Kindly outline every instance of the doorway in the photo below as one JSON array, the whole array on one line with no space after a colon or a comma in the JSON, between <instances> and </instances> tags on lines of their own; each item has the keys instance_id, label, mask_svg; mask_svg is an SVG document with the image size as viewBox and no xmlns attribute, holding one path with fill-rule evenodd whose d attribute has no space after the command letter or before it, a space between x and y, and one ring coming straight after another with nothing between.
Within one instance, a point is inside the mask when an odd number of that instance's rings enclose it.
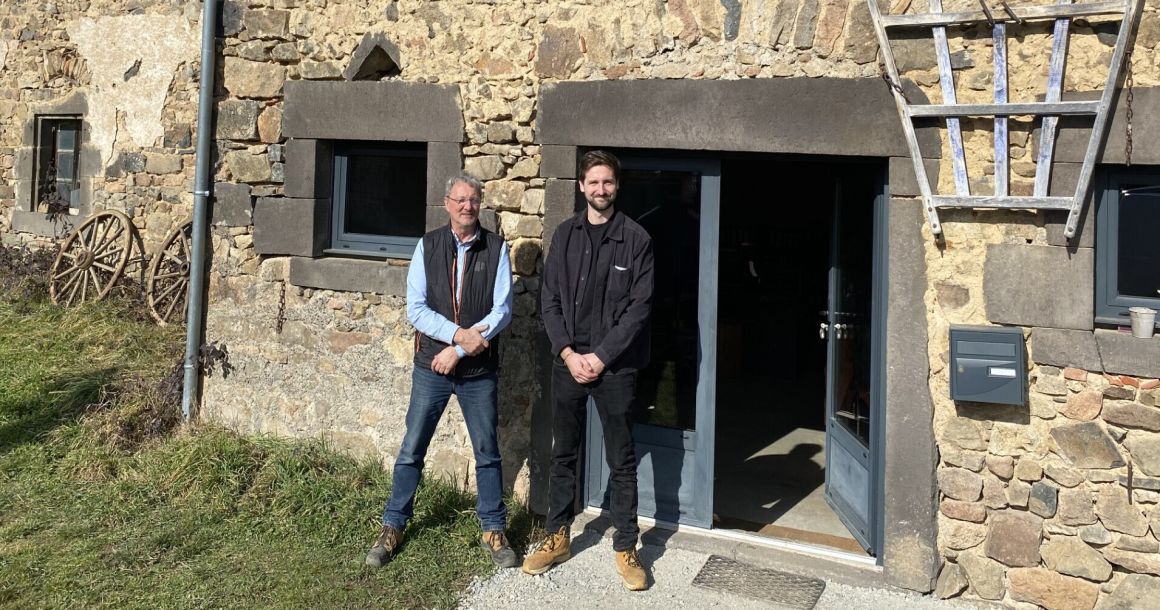
<instances>
[{"instance_id":1,"label":"doorway","mask_svg":"<svg viewBox=\"0 0 1160 610\"><path fill-rule=\"evenodd\" d=\"M719 264L714 526L861 553L875 549L874 466L871 453L876 380L873 354L875 325L875 240L876 210L881 204L882 166L832 160L741 159L723 163Z\"/></svg>"},{"instance_id":2,"label":"doorway","mask_svg":"<svg viewBox=\"0 0 1160 610\"><path fill-rule=\"evenodd\" d=\"M710 154L695 158L621 153L623 168L618 209L640 222L653 238L655 273L651 364L641 372L634 428L638 461L639 514L661 522L737 530L853 552L876 554L881 526L880 408L881 358L884 281L885 165L841 159ZM584 496L589 506L605 506L607 472L599 420L590 406Z\"/></svg>"}]
</instances>

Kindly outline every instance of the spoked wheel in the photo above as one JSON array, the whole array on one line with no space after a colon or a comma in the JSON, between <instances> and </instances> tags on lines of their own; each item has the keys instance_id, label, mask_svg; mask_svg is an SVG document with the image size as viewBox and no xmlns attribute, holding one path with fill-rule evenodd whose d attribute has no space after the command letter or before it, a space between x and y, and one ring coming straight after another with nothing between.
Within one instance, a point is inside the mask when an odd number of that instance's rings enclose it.
<instances>
[{"instance_id":1,"label":"spoked wheel","mask_svg":"<svg viewBox=\"0 0 1160 610\"><path fill-rule=\"evenodd\" d=\"M131 256L135 229L130 219L122 213L114 211L103 211L92 216L78 227L65 241L51 268L49 278L49 292L53 303L66 306L102 300L107 295L120 278Z\"/></svg>"},{"instance_id":2,"label":"spoked wheel","mask_svg":"<svg viewBox=\"0 0 1160 610\"><path fill-rule=\"evenodd\" d=\"M184 320L186 311L188 289L190 274L192 223L186 222L171 231L151 260L147 275L146 296L151 315L157 320L159 324L164 325L177 319Z\"/></svg>"}]
</instances>

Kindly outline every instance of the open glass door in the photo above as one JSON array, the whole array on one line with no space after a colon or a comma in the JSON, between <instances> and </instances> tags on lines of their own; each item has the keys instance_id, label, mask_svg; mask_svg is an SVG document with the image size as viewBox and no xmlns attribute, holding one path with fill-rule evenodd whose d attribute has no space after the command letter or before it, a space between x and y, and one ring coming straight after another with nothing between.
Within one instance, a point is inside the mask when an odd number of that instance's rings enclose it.
<instances>
[{"instance_id":1,"label":"open glass door","mask_svg":"<svg viewBox=\"0 0 1160 610\"><path fill-rule=\"evenodd\" d=\"M828 299L828 309L822 312L820 334L827 342L826 399L826 459L825 498L855 538L872 554L876 545L876 452L871 449L877 426L875 406L879 376L874 374L874 352L881 330L881 312L874 312L876 263L882 258L875 242L883 203L881 195L864 186L869 182L840 178L835 182L834 207L832 218Z\"/></svg>"},{"instance_id":2,"label":"open glass door","mask_svg":"<svg viewBox=\"0 0 1160 610\"><path fill-rule=\"evenodd\" d=\"M651 331L652 355L650 366L639 373L634 431L638 469L639 515L660 521L707 527L711 526L714 423L718 238L720 165L714 161L625 160L616 209L629 215L649 232L654 247L655 281ZM586 448L586 500L590 506L607 506L606 491L609 471L604 455L602 431L594 408L590 403Z\"/></svg>"}]
</instances>

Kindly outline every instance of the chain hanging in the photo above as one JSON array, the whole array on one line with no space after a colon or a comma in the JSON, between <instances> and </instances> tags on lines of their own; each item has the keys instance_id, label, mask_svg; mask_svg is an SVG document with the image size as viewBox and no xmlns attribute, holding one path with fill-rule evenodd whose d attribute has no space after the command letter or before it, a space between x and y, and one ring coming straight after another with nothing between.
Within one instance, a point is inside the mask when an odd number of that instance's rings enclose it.
<instances>
[{"instance_id":1,"label":"chain hanging","mask_svg":"<svg viewBox=\"0 0 1160 610\"><path fill-rule=\"evenodd\" d=\"M285 320L285 306L286 286L286 282L282 280L281 284L278 308L276 318L276 334L281 334Z\"/></svg>"},{"instance_id":2,"label":"chain hanging","mask_svg":"<svg viewBox=\"0 0 1160 610\"><path fill-rule=\"evenodd\" d=\"M1134 84L1133 71L1133 55L1131 50L1127 50L1125 58L1126 64L1125 91L1126 89L1126 109L1125 116L1126 120L1125 129L1125 162L1127 166L1131 166L1132 162L1133 142L1133 105L1134 93L1133 88Z\"/></svg>"}]
</instances>

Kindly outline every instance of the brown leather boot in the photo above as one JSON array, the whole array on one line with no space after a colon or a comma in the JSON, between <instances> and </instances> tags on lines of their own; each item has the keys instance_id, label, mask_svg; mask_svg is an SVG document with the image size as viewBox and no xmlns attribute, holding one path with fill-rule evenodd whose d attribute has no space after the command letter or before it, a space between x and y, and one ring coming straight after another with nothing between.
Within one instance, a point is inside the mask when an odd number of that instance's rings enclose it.
<instances>
[{"instance_id":1,"label":"brown leather boot","mask_svg":"<svg viewBox=\"0 0 1160 610\"><path fill-rule=\"evenodd\" d=\"M537 550L527 556L522 566L522 571L527 574L534 575L542 574L550 569L553 565L564 562L570 558L570 533L568 527L562 527L556 532L548 535Z\"/></svg>"},{"instance_id":2,"label":"brown leather boot","mask_svg":"<svg viewBox=\"0 0 1160 610\"><path fill-rule=\"evenodd\" d=\"M627 551L620 551L616 552L616 563L617 571L622 578L624 586L629 590L634 591L639 591L647 588L647 575L639 559L636 549L632 549Z\"/></svg>"},{"instance_id":3,"label":"brown leather boot","mask_svg":"<svg viewBox=\"0 0 1160 610\"><path fill-rule=\"evenodd\" d=\"M366 565L373 567L382 567L391 559L402 543L403 537L403 533L390 526L383 524L380 534L373 546L368 553L365 560Z\"/></svg>"}]
</instances>

